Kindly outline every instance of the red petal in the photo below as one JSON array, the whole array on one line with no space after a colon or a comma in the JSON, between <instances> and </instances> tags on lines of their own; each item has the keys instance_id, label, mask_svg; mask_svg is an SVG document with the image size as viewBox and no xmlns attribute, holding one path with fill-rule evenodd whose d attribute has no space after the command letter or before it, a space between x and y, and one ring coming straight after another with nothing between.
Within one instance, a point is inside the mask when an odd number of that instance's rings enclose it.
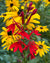
<instances>
[{"instance_id":1,"label":"red petal","mask_svg":"<svg viewBox=\"0 0 50 63\"><path fill-rule=\"evenodd\" d=\"M19 50L22 54L23 50L22 47L23 46L19 45Z\"/></svg>"},{"instance_id":2,"label":"red petal","mask_svg":"<svg viewBox=\"0 0 50 63\"><path fill-rule=\"evenodd\" d=\"M9 49L11 49L15 47L17 43L18 42L16 42L12 44Z\"/></svg>"},{"instance_id":3,"label":"red petal","mask_svg":"<svg viewBox=\"0 0 50 63\"><path fill-rule=\"evenodd\" d=\"M25 43L21 41L22 45L26 46L26 44Z\"/></svg>"},{"instance_id":4,"label":"red petal","mask_svg":"<svg viewBox=\"0 0 50 63\"><path fill-rule=\"evenodd\" d=\"M32 52L31 48L29 48L31 54L33 55L33 50Z\"/></svg>"},{"instance_id":5,"label":"red petal","mask_svg":"<svg viewBox=\"0 0 50 63\"><path fill-rule=\"evenodd\" d=\"M38 36L42 34L38 33L38 31L34 30L29 34L30 37L33 33L36 34Z\"/></svg>"},{"instance_id":6,"label":"red petal","mask_svg":"<svg viewBox=\"0 0 50 63\"><path fill-rule=\"evenodd\" d=\"M31 60L35 58L35 56L33 55L31 55Z\"/></svg>"},{"instance_id":7,"label":"red petal","mask_svg":"<svg viewBox=\"0 0 50 63\"><path fill-rule=\"evenodd\" d=\"M17 34L19 34L20 35L27 38L29 40L30 40L30 36L28 35L29 34L24 31L23 31Z\"/></svg>"},{"instance_id":8,"label":"red petal","mask_svg":"<svg viewBox=\"0 0 50 63\"><path fill-rule=\"evenodd\" d=\"M19 47L15 47L14 50L14 52L16 52L18 48Z\"/></svg>"},{"instance_id":9,"label":"red petal","mask_svg":"<svg viewBox=\"0 0 50 63\"><path fill-rule=\"evenodd\" d=\"M12 24L7 27L8 31L6 32L12 31L12 35L14 32L15 28L15 24Z\"/></svg>"},{"instance_id":10,"label":"red petal","mask_svg":"<svg viewBox=\"0 0 50 63\"><path fill-rule=\"evenodd\" d=\"M9 49L12 49L14 46L14 44L12 44Z\"/></svg>"}]
</instances>

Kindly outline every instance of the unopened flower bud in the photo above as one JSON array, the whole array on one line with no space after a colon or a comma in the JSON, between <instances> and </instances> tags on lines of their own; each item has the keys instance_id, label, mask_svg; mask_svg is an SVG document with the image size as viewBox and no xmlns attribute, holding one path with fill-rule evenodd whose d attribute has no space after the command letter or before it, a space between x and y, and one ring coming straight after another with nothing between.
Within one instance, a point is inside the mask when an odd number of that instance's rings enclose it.
<instances>
[{"instance_id":1,"label":"unopened flower bud","mask_svg":"<svg viewBox=\"0 0 50 63\"><path fill-rule=\"evenodd\" d=\"M33 10L32 16L33 15L37 12L37 9Z\"/></svg>"}]
</instances>

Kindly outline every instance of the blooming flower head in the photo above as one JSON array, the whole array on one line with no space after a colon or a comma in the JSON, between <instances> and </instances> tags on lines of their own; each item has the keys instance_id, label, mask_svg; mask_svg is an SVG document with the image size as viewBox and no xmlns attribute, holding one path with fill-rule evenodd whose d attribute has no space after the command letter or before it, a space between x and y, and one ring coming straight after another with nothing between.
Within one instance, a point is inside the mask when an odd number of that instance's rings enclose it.
<instances>
[{"instance_id":1,"label":"blooming flower head","mask_svg":"<svg viewBox=\"0 0 50 63\"><path fill-rule=\"evenodd\" d=\"M45 54L43 53L48 53L46 52L50 50L47 48L50 48L50 47L45 44L44 45L45 41L41 41L43 42L39 41L35 43L39 46L37 51L36 52L36 56L39 52L40 57L41 57Z\"/></svg>"},{"instance_id":2,"label":"blooming flower head","mask_svg":"<svg viewBox=\"0 0 50 63\"><path fill-rule=\"evenodd\" d=\"M33 30L29 35L31 36L33 33L38 36L42 35L36 30Z\"/></svg>"},{"instance_id":3,"label":"blooming flower head","mask_svg":"<svg viewBox=\"0 0 50 63\"><path fill-rule=\"evenodd\" d=\"M20 52L22 53L23 51L22 45L26 46L26 44L20 40L19 41L12 44L9 49L11 49L14 48L14 52L16 52L18 48L18 47ZM15 48L14 47L15 47Z\"/></svg>"},{"instance_id":4,"label":"blooming flower head","mask_svg":"<svg viewBox=\"0 0 50 63\"><path fill-rule=\"evenodd\" d=\"M14 32L12 35L12 31L6 32L9 30L4 27L1 28L5 31L2 31L0 34L1 36L2 34L1 40L2 38L2 43L5 43L1 46L4 46L4 50L6 48L8 48L7 50L9 50L9 48L10 45L21 38L22 37L17 34L16 36Z\"/></svg>"},{"instance_id":5,"label":"blooming flower head","mask_svg":"<svg viewBox=\"0 0 50 63\"><path fill-rule=\"evenodd\" d=\"M8 30L6 31L8 32L12 31L12 35L14 32L20 31L18 30L21 29L19 24L15 22L15 23L12 24L7 27Z\"/></svg>"},{"instance_id":6,"label":"blooming flower head","mask_svg":"<svg viewBox=\"0 0 50 63\"><path fill-rule=\"evenodd\" d=\"M44 3L45 1L45 5L48 6L49 3L50 5L50 0L43 0Z\"/></svg>"},{"instance_id":7,"label":"blooming flower head","mask_svg":"<svg viewBox=\"0 0 50 63\"><path fill-rule=\"evenodd\" d=\"M26 33L23 29L22 31L18 33L20 36L21 34L21 36L23 39L26 38L29 40L30 40L30 35L29 37L28 33Z\"/></svg>"},{"instance_id":8,"label":"blooming flower head","mask_svg":"<svg viewBox=\"0 0 50 63\"><path fill-rule=\"evenodd\" d=\"M18 6L19 8L19 4L20 5L18 0L5 0L5 3L7 7L7 11L14 11L16 8L16 11Z\"/></svg>"},{"instance_id":9,"label":"blooming flower head","mask_svg":"<svg viewBox=\"0 0 50 63\"><path fill-rule=\"evenodd\" d=\"M31 54L31 59L35 58L34 54L36 54L36 50L38 49L37 46L38 48L37 43L36 45L34 41L30 41L28 44L28 46L27 44L25 48L22 49L24 50L28 50L28 47L30 52L29 57Z\"/></svg>"},{"instance_id":10,"label":"blooming flower head","mask_svg":"<svg viewBox=\"0 0 50 63\"><path fill-rule=\"evenodd\" d=\"M44 26L38 25L35 30L36 30L40 32L47 32L49 29L48 30L47 26Z\"/></svg>"},{"instance_id":11,"label":"blooming flower head","mask_svg":"<svg viewBox=\"0 0 50 63\"><path fill-rule=\"evenodd\" d=\"M22 23L21 18L18 14L18 12L16 11L12 12L8 12L2 13L0 17L4 17L4 22L6 22L6 26L10 26L9 25L14 23L13 19L17 22L19 23L19 20L21 24Z\"/></svg>"}]
</instances>

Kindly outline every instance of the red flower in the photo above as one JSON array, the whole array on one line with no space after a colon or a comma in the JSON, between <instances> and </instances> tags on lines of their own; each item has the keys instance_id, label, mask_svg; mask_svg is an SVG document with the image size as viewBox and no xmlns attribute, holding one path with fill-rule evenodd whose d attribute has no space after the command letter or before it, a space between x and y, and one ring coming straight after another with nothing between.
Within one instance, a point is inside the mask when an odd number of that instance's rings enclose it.
<instances>
[{"instance_id":1,"label":"red flower","mask_svg":"<svg viewBox=\"0 0 50 63\"><path fill-rule=\"evenodd\" d=\"M17 50L18 48L21 53L23 52L22 45L26 46L26 44L20 40L19 41L12 44L9 49L10 49L14 48L14 52L18 51Z\"/></svg>"},{"instance_id":2,"label":"red flower","mask_svg":"<svg viewBox=\"0 0 50 63\"><path fill-rule=\"evenodd\" d=\"M6 32L12 31L12 35L14 33L15 29L15 24L12 24L7 27L8 31Z\"/></svg>"},{"instance_id":3,"label":"red flower","mask_svg":"<svg viewBox=\"0 0 50 63\"><path fill-rule=\"evenodd\" d=\"M26 47L22 49L24 50L28 50L28 47L30 52L29 57L31 54L31 59L36 57L33 55L36 54L36 50L38 49L37 47L38 45L34 43L36 42L32 41L32 42L30 41Z\"/></svg>"},{"instance_id":4,"label":"red flower","mask_svg":"<svg viewBox=\"0 0 50 63\"><path fill-rule=\"evenodd\" d=\"M27 34L29 33L27 33L23 30L19 33L18 34L22 36L23 40L25 36L28 40L30 40L30 36Z\"/></svg>"},{"instance_id":5,"label":"red flower","mask_svg":"<svg viewBox=\"0 0 50 63\"><path fill-rule=\"evenodd\" d=\"M14 33L15 29L15 25L20 29L21 29L19 25L20 25L20 24L14 21L14 24L12 24L7 27L8 31L6 32L12 31L12 35Z\"/></svg>"},{"instance_id":6,"label":"red flower","mask_svg":"<svg viewBox=\"0 0 50 63\"><path fill-rule=\"evenodd\" d=\"M38 36L41 35L40 32L39 34L37 30L33 30L29 35L31 36L33 33Z\"/></svg>"}]
</instances>

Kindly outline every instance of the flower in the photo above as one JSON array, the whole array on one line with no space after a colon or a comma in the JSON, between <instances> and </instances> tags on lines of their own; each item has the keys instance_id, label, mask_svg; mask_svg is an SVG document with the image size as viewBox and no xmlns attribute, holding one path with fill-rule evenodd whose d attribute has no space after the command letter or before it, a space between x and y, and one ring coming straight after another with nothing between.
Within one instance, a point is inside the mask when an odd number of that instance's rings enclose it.
<instances>
[{"instance_id":1,"label":"flower","mask_svg":"<svg viewBox=\"0 0 50 63\"><path fill-rule=\"evenodd\" d=\"M2 40L2 43L5 43L1 46L3 47L4 46L3 50L4 49L7 48L8 51L10 46L10 45L16 41L18 41L21 37L21 36L17 34L15 36L15 33L12 34L12 31L6 32L9 30L7 28L3 27L2 28L4 31L1 32L0 35L2 35L1 40L2 38L1 42Z\"/></svg>"},{"instance_id":2,"label":"flower","mask_svg":"<svg viewBox=\"0 0 50 63\"><path fill-rule=\"evenodd\" d=\"M48 50L49 52L48 48L50 48L50 47L45 44L44 45L45 41L41 41L43 42L39 41L35 43L39 46L37 51L36 52L36 56L39 52L39 54L41 58L44 54L45 52L46 54Z\"/></svg>"},{"instance_id":3,"label":"flower","mask_svg":"<svg viewBox=\"0 0 50 63\"><path fill-rule=\"evenodd\" d=\"M7 11L11 11L18 10L17 6L18 8L20 5L18 0L5 0L5 3L7 7Z\"/></svg>"},{"instance_id":4,"label":"flower","mask_svg":"<svg viewBox=\"0 0 50 63\"><path fill-rule=\"evenodd\" d=\"M44 26L38 25L35 30L36 30L40 32L47 32L49 29L48 30L47 26Z\"/></svg>"},{"instance_id":5,"label":"flower","mask_svg":"<svg viewBox=\"0 0 50 63\"><path fill-rule=\"evenodd\" d=\"M15 29L15 24L12 24L6 28L8 29L7 33L8 32L12 31L12 35L14 33Z\"/></svg>"},{"instance_id":6,"label":"flower","mask_svg":"<svg viewBox=\"0 0 50 63\"><path fill-rule=\"evenodd\" d=\"M22 45L26 46L26 44L20 40L19 41L12 44L9 49L11 49L14 48L14 52L16 52L18 48L18 47L20 52L22 53L23 52ZM14 47L15 47L15 48Z\"/></svg>"},{"instance_id":7,"label":"flower","mask_svg":"<svg viewBox=\"0 0 50 63\"><path fill-rule=\"evenodd\" d=\"M14 21L14 24L9 25L7 28L8 29L7 32L8 32L12 31L12 35L16 30L16 32L20 30L18 29L21 29L19 23L18 23Z\"/></svg>"},{"instance_id":8,"label":"flower","mask_svg":"<svg viewBox=\"0 0 50 63\"><path fill-rule=\"evenodd\" d=\"M41 35L40 32L39 34L37 30L33 30L29 35L31 36L33 33L38 36Z\"/></svg>"},{"instance_id":9,"label":"flower","mask_svg":"<svg viewBox=\"0 0 50 63\"><path fill-rule=\"evenodd\" d=\"M46 3L45 4L47 7L50 3L50 0L44 0L42 1Z\"/></svg>"},{"instance_id":10,"label":"flower","mask_svg":"<svg viewBox=\"0 0 50 63\"><path fill-rule=\"evenodd\" d=\"M29 40L30 40L30 36L27 34L29 33L27 33L23 30L17 34L21 35L22 39L27 38Z\"/></svg>"},{"instance_id":11,"label":"flower","mask_svg":"<svg viewBox=\"0 0 50 63\"><path fill-rule=\"evenodd\" d=\"M16 11L13 12L8 12L2 13L0 17L4 17L4 21L3 22L7 21L6 22L6 26L8 26L12 24L13 22L14 24L14 20L19 23L19 20L21 24L22 23L21 18L22 17L18 15L19 10L18 12Z\"/></svg>"},{"instance_id":12,"label":"flower","mask_svg":"<svg viewBox=\"0 0 50 63\"><path fill-rule=\"evenodd\" d=\"M35 58L34 54L36 54L36 50L39 48L36 47L38 47L35 43L34 41L29 41L28 45L24 48L22 49L24 50L28 50L28 47L30 52L29 57L31 54L31 59Z\"/></svg>"}]
</instances>

